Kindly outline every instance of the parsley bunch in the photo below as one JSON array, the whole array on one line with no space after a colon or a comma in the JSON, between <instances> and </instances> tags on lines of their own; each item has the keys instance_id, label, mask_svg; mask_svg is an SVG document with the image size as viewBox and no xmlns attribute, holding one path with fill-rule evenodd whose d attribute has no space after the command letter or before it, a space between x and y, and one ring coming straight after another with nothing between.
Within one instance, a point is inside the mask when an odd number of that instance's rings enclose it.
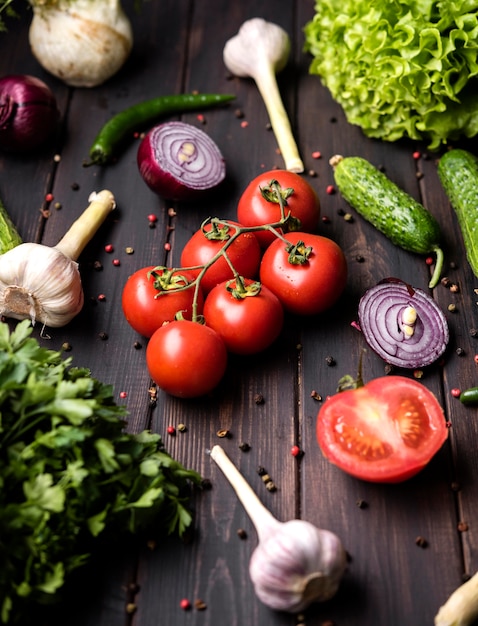
<instances>
[{"instance_id":1,"label":"parsley bunch","mask_svg":"<svg viewBox=\"0 0 478 626\"><path fill-rule=\"evenodd\" d=\"M71 359L64 359L61 353L41 347L31 335L32 329L29 320L24 320L11 333L7 324L0 323L0 623L13 623L27 606L50 602L63 585L68 574L86 562L99 537L128 531L133 533L154 523L166 532L182 535L192 522L185 491L190 484L200 484L200 475L182 466L165 452L160 436L147 431L131 435L124 430L126 409L114 403L112 388L91 377L89 370L71 367Z\"/></svg>"}]
</instances>

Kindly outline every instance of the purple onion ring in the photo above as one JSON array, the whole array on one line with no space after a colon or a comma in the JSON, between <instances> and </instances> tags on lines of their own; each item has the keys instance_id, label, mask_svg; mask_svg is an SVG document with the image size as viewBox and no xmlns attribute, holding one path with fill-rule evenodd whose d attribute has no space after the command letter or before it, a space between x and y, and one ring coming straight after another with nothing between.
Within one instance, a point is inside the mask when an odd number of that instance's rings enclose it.
<instances>
[{"instance_id":1,"label":"purple onion ring","mask_svg":"<svg viewBox=\"0 0 478 626\"><path fill-rule=\"evenodd\" d=\"M140 173L143 179L150 188L161 196L169 199L184 200L194 199L198 192L203 192L217 186L225 177L225 164L224 159L217 145L207 134L195 126L182 122L168 122L153 128L142 141L138 150L137 160Z\"/></svg>"},{"instance_id":2,"label":"purple onion ring","mask_svg":"<svg viewBox=\"0 0 478 626\"><path fill-rule=\"evenodd\" d=\"M401 281L394 279L386 279L367 291L360 300L358 312L360 326L367 344L390 365L411 369L424 367L436 361L444 352L449 340L449 331L447 321L442 311L431 297L422 290L413 288ZM410 306L416 313L416 321L411 325L404 322L404 313Z\"/></svg>"}]
</instances>

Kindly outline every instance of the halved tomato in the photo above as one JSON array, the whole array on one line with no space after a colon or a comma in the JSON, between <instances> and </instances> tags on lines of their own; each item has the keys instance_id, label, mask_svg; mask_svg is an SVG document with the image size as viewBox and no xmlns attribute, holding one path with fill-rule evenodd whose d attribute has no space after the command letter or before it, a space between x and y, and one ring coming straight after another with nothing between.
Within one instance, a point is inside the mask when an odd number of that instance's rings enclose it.
<instances>
[{"instance_id":1,"label":"halved tomato","mask_svg":"<svg viewBox=\"0 0 478 626\"><path fill-rule=\"evenodd\" d=\"M349 474L365 481L396 483L409 479L425 467L447 439L448 430L443 411L434 394L418 381L400 376L383 376L375 379L360 387L340 392L328 398L321 407L317 419L317 439L324 456L331 462Z\"/></svg>"}]
</instances>

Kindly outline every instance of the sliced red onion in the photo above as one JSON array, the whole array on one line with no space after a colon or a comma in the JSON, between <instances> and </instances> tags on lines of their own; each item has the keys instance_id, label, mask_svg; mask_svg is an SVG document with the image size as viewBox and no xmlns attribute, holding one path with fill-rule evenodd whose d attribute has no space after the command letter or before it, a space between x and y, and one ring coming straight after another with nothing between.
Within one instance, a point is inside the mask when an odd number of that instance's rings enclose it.
<instances>
[{"instance_id":1,"label":"sliced red onion","mask_svg":"<svg viewBox=\"0 0 478 626\"><path fill-rule=\"evenodd\" d=\"M225 164L224 159L217 145L207 134L196 127L182 122L167 122L152 129L142 141L139 147L137 158L140 174L148 186L159 195L170 200L190 200L195 198L199 192L203 192L217 186L225 177Z\"/></svg>"},{"instance_id":2,"label":"sliced red onion","mask_svg":"<svg viewBox=\"0 0 478 626\"><path fill-rule=\"evenodd\" d=\"M9 75L0 79L0 149L15 152L22 152L33 151L45 143L55 130L59 119L59 113L56 100L50 88L42 81L36 77L25 75Z\"/></svg>"},{"instance_id":3,"label":"sliced red onion","mask_svg":"<svg viewBox=\"0 0 478 626\"><path fill-rule=\"evenodd\" d=\"M389 364L404 368L419 368L433 363L444 353L449 339L449 330L445 316L433 299L422 290L416 289L397 279L386 279L367 291L360 300L358 312L360 328L368 345Z\"/></svg>"}]
</instances>

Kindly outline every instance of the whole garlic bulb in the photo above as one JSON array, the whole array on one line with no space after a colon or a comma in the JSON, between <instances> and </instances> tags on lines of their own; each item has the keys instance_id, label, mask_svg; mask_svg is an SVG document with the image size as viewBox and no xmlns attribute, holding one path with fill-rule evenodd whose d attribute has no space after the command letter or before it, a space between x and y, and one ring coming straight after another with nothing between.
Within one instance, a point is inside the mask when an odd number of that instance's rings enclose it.
<instances>
[{"instance_id":1,"label":"whole garlic bulb","mask_svg":"<svg viewBox=\"0 0 478 626\"><path fill-rule=\"evenodd\" d=\"M17 319L30 319L33 324L38 321L46 326L57 327L64 326L81 311L84 300L82 285L77 259L87 244L116 205L114 196L108 189L98 193L94 192L89 196L89 205L72 225L57 245L53 247L34 243L22 243L0 255L0 315Z\"/></svg>"},{"instance_id":2,"label":"whole garlic bulb","mask_svg":"<svg viewBox=\"0 0 478 626\"><path fill-rule=\"evenodd\" d=\"M346 566L346 553L338 537L330 531L319 529L312 524L302 520L293 520L280 524L275 533L268 531L268 535L261 539L250 560L249 571L257 597L271 608L291 612L302 611L315 601L322 602L330 599L336 594Z\"/></svg>"},{"instance_id":3,"label":"whole garlic bulb","mask_svg":"<svg viewBox=\"0 0 478 626\"><path fill-rule=\"evenodd\" d=\"M32 52L43 68L70 86L81 87L93 87L101 84L119 71L131 52L133 41L131 23L122 8L120 0L29 0L33 8L33 17L29 31L29 40Z\"/></svg>"},{"instance_id":4,"label":"whole garlic bulb","mask_svg":"<svg viewBox=\"0 0 478 626\"><path fill-rule=\"evenodd\" d=\"M50 327L63 326L79 313L83 305L84 299L81 279L77 264L56 249L33 243L22 243L0 257L0 313L5 316L17 319L31 319L32 323L39 321Z\"/></svg>"},{"instance_id":5,"label":"whole garlic bulb","mask_svg":"<svg viewBox=\"0 0 478 626\"><path fill-rule=\"evenodd\" d=\"M216 445L211 449L210 454L231 484L253 523L258 534L259 542L250 559L249 572L257 597L266 605L273 609L293 613L304 610L313 602L321 602L330 599L337 591L347 564L346 553L339 538L330 531L318 528L306 521L297 519L283 523L277 520L260 501L254 492L220 446Z\"/></svg>"}]
</instances>

